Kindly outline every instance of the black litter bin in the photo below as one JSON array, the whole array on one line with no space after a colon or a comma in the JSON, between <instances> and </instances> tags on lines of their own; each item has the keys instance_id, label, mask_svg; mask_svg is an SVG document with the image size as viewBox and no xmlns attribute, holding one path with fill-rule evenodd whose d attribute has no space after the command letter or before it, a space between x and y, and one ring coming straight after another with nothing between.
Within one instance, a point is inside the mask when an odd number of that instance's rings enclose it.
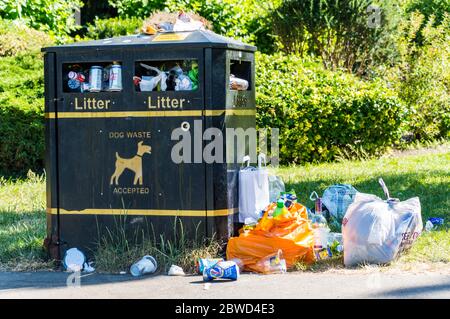
<instances>
[{"instance_id":1,"label":"black litter bin","mask_svg":"<svg viewBox=\"0 0 450 319\"><path fill-rule=\"evenodd\" d=\"M200 31L128 36L45 48L45 113L46 135L47 209L47 243L54 258L60 258L68 248L77 247L88 252L95 248L102 234L119 226L124 228L129 236L145 231L148 236L172 238L179 230L174 231L174 223L177 218L181 221L186 236L227 238L232 235L238 207L238 170L240 165L235 143L226 142L227 128L241 128L245 130L255 127L254 52L257 48L218 35L209 31ZM209 128L218 128L223 136L223 158L235 153L235 161L212 162L199 155L209 142L201 135ZM230 85L230 74L248 81L249 85L247 90L231 90ZM191 152L180 150L182 137L189 135ZM179 155L174 162L173 154Z\"/></svg>"}]
</instances>

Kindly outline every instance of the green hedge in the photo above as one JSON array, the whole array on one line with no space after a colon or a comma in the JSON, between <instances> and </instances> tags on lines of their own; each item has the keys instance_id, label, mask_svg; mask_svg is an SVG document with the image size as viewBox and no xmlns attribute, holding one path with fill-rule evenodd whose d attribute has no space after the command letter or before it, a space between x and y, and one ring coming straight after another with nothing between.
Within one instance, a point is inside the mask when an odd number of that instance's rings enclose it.
<instances>
[{"instance_id":1,"label":"green hedge","mask_svg":"<svg viewBox=\"0 0 450 319\"><path fill-rule=\"evenodd\" d=\"M43 65L41 53L27 53L12 57L0 58L0 174L9 174L24 173L29 169L38 170L43 168L44 146L44 98Z\"/></svg>"},{"instance_id":2,"label":"green hedge","mask_svg":"<svg viewBox=\"0 0 450 319\"><path fill-rule=\"evenodd\" d=\"M363 149L366 154L378 154L398 140L400 136L400 129L405 110L396 94L383 83L365 81L345 72L335 72L324 70L320 63L306 62L297 56L277 54L272 56L257 54L256 84L257 104L257 127L280 128L280 163L301 163L333 160L340 151L347 149Z\"/></svg>"},{"instance_id":3,"label":"green hedge","mask_svg":"<svg viewBox=\"0 0 450 319\"><path fill-rule=\"evenodd\" d=\"M87 26L87 30L86 37L93 39L102 39L109 38L117 36L129 35L138 33L143 24L142 19L134 18L110 18L108 19L97 19L91 24Z\"/></svg>"}]
</instances>

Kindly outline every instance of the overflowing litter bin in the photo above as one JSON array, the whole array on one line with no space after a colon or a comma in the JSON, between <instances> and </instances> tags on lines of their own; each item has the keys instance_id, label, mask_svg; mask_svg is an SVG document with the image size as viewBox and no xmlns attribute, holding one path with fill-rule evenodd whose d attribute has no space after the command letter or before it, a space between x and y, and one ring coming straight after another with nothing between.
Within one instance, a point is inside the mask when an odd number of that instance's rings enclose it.
<instances>
[{"instance_id":1,"label":"overflowing litter bin","mask_svg":"<svg viewBox=\"0 0 450 319\"><path fill-rule=\"evenodd\" d=\"M222 137L223 159L236 151L236 144L227 142L227 128L255 128L254 52L257 48L215 34L207 29L189 32L173 32L121 37L45 48L45 98L48 246L53 257L60 258L68 248L75 247L89 251L95 248L101 235L115 227L125 227L130 235L144 232L159 239L162 233L167 238L174 236L174 223L177 217L181 221L186 236L229 238L232 234L238 206L238 153L234 162L206 161L202 154L209 141L203 134L209 128L219 128ZM185 136L190 136L190 140L185 143Z\"/></svg>"}]
</instances>

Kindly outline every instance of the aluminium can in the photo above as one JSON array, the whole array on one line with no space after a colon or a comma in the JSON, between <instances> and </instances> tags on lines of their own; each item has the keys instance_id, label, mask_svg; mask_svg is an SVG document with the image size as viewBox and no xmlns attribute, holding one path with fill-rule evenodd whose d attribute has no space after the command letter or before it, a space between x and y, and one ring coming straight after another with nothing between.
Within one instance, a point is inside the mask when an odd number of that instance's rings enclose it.
<instances>
[{"instance_id":1,"label":"aluminium can","mask_svg":"<svg viewBox=\"0 0 450 319\"><path fill-rule=\"evenodd\" d=\"M97 92L101 91L102 87L102 67L98 66L93 66L90 68L89 75L89 83L90 91L93 92Z\"/></svg>"},{"instance_id":2,"label":"aluminium can","mask_svg":"<svg viewBox=\"0 0 450 319\"><path fill-rule=\"evenodd\" d=\"M111 91L121 91L122 89L122 70L121 65L115 64L110 68L109 73L109 85L108 89Z\"/></svg>"},{"instance_id":3,"label":"aluminium can","mask_svg":"<svg viewBox=\"0 0 450 319\"><path fill-rule=\"evenodd\" d=\"M216 279L227 279L235 281L239 278L240 272L238 265L233 261L220 261L213 266L209 268L205 268L203 272L203 280L207 282Z\"/></svg>"},{"instance_id":4,"label":"aluminium can","mask_svg":"<svg viewBox=\"0 0 450 319\"><path fill-rule=\"evenodd\" d=\"M199 258L196 263L196 269L198 274L203 274L204 269L212 267L219 262L224 261L224 259L222 258L215 258L211 259L203 258Z\"/></svg>"}]
</instances>

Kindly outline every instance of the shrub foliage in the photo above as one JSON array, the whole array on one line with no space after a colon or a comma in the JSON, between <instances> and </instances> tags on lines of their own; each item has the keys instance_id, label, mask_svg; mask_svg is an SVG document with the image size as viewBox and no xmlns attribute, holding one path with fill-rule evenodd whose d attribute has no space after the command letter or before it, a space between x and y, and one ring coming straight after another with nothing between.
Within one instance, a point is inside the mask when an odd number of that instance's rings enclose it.
<instances>
[{"instance_id":1,"label":"shrub foliage","mask_svg":"<svg viewBox=\"0 0 450 319\"><path fill-rule=\"evenodd\" d=\"M43 113L44 103L43 63L40 53L26 53L12 57L0 58L0 173L12 174L25 172L29 169L38 170L43 168L44 145L44 118Z\"/></svg>"},{"instance_id":2,"label":"shrub foliage","mask_svg":"<svg viewBox=\"0 0 450 319\"><path fill-rule=\"evenodd\" d=\"M304 61L299 56L277 54L272 56L259 54L257 58L257 124L260 128L269 127L280 129L280 155L282 163L299 163L332 160L342 149L359 147L369 154L378 154L398 140L400 133L400 127L405 111L400 100L392 89L390 89L381 81L365 81L345 72L334 72L324 69L320 63Z\"/></svg>"}]
</instances>

